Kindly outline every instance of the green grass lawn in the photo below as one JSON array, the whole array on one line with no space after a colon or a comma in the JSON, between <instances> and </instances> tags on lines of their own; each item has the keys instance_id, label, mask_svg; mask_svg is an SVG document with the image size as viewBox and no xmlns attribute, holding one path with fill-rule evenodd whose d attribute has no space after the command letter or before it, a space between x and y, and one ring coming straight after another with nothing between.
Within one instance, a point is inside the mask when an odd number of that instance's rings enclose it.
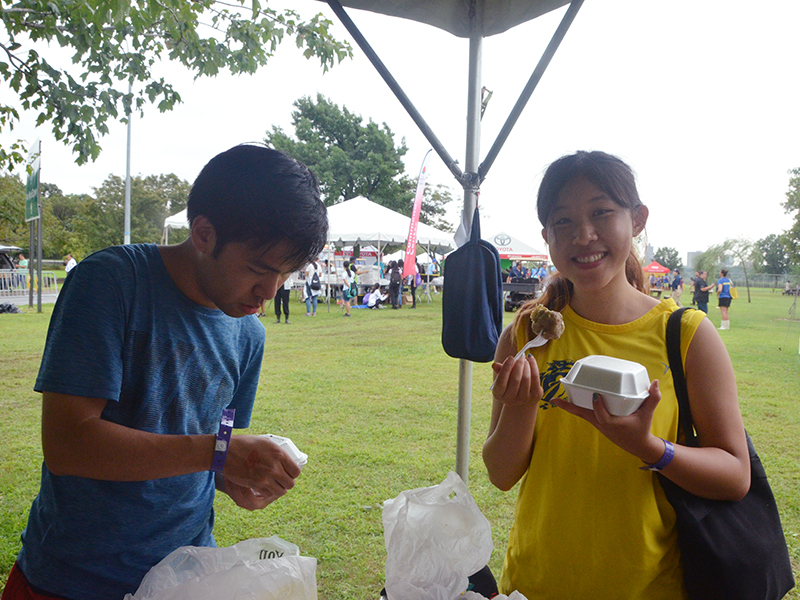
<instances>
[{"instance_id":1,"label":"green grass lawn","mask_svg":"<svg viewBox=\"0 0 800 600\"><path fill-rule=\"evenodd\" d=\"M216 540L223 546L248 538L277 535L300 546L302 554L318 558L318 593L322 600L376 599L383 585L385 555L381 503L407 489L437 484L454 468L457 419L458 361L446 356L441 347L441 296L434 296L433 304L420 303L417 310L353 310L351 319L342 318L339 308L320 305L317 318L306 318L304 305L292 299L291 325L275 324L271 313L263 321L267 334L267 347L251 430L255 433L273 433L290 437L310 459L292 492L265 510L253 513L236 508L226 497L217 498ZM742 413L769 475L780 508L796 574L800 560L800 407L798 390L800 321L790 319L792 299L768 290L754 290L750 304L744 292L731 309L731 330L721 332L736 366ZM39 434L40 396L32 391L52 306L44 305L42 314L24 307L24 315L0 315L3 351L0 355L0 379L2 383L0 433L5 441L0 457L0 583L4 580L17 554L30 503L38 490L41 453ZM502 493L489 484L480 455L490 416L490 365L474 364L469 488L492 526L495 550L489 565L499 574L517 492ZM711 320L719 327L718 310L711 308ZM800 599L798 591L787 597Z\"/></svg>"}]
</instances>

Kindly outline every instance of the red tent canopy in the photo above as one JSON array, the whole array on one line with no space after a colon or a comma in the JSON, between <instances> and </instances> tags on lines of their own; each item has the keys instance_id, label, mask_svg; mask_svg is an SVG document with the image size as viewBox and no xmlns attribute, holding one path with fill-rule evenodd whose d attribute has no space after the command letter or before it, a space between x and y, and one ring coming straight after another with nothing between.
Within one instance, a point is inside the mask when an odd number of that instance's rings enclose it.
<instances>
[{"instance_id":1,"label":"red tent canopy","mask_svg":"<svg viewBox=\"0 0 800 600\"><path fill-rule=\"evenodd\" d=\"M663 273L665 274L670 272L670 269L661 265L661 264L654 260L653 262L646 266L643 270L647 273Z\"/></svg>"}]
</instances>

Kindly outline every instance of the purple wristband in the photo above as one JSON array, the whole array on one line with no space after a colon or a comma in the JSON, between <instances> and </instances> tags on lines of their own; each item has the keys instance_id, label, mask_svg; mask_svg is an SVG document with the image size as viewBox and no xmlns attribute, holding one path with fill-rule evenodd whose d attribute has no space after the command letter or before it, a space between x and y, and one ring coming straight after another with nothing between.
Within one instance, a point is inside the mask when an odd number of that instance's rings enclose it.
<instances>
[{"instance_id":1,"label":"purple wristband","mask_svg":"<svg viewBox=\"0 0 800 600\"><path fill-rule=\"evenodd\" d=\"M232 432L235 413L235 409L223 409L219 431L216 435L215 450L210 471L217 473L222 472L225 464L229 447Z\"/></svg>"},{"instance_id":2,"label":"purple wristband","mask_svg":"<svg viewBox=\"0 0 800 600\"><path fill-rule=\"evenodd\" d=\"M657 472L662 470L668 466L674 457L674 446L672 442L666 440L662 440L665 445L665 449L664 453L658 462L653 464L645 464L647 465L639 468L643 470L655 471Z\"/></svg>"}]
</instances>

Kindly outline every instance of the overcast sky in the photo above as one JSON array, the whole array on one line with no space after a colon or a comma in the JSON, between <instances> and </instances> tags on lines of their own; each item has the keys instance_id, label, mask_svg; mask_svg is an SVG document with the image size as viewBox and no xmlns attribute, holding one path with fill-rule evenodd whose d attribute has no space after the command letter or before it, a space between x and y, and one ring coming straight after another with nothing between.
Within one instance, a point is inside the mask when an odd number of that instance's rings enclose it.
<instances>
[{"instance_id":1,"label":"overcast sky","mask_svg":"<svg viewBox=\"0 0 800 600\"><path fill-rule=\"evenodd\" d=\"M685 263L687 253L737 236L755 240L787 230L792 219L781 208L789 182L788 170L800 166L799 69L800 65L800 1L767 0L757 3L734 0L587 0L481 188L483 237L503 231L544 250L534 199L543 170L553 159L579 149L608 151L625 159L637 173L641 197L651 210L647 236L652 247L676 247ZM269 65L253 77L222 76L199 81L167 64L162 71L181 93L184 103L165 115L152 108L132 123L132 175L173 173L191 182L206 161L238 142L260 141L274 124L291 133L292 104L298 97L320 93L364 118L385 124L410 148L405 158L407 172L416 177L429 144L354 43L355 58L324 74L316 61L305 61L291 41L284 44ZM464 163L468 41L423 24L351 10L354 20L453 157ZM561 9L484 41L482 84L494 92L482 123L481 160L485 156L565 10ZM42 178L69 193L91 192L110 174L125 176L126 128L119 124L101 141L104 151L98 162L78 168L71 153L46 128L34 129L32 116L24 115L22 124L2 141L42 139ZM438 156L431 163L429 185L447 184L460 201L463 193ZM336 20L324 3L306 0L287 3L307 14L322 10ZM337 36L350 39L343 27L336 26Z\"/></svg>"}]
</instances>

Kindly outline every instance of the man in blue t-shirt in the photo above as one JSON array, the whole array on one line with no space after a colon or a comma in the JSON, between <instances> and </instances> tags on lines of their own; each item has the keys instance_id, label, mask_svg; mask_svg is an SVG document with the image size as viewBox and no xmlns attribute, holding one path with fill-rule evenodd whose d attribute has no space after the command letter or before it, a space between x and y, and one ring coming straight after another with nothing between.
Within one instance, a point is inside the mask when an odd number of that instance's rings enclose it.
<instances>
[{"instance_id":1,"label":"man in blue t-shirt","mask_svg":"<svg viewBox=\"0 0 800 600\"><path fill-rule=\"evenodd\" d=\"M670 284L671 292L671 296L678 306L682 306L680 300L682 294L683 288L683 283L678 268L673 270L674 275L672 280Z\"/></svg>"},{"instance_id":2,"label":"man in blue t-shirt","mask_svg":"<svg viewBox=\"0 0 800 600\"><path fill-rule=\"evenodd\" d=\"M44 461L39 492L32 505L17 561L12 569L2 599L30 598L32 594L76 600L121 600L128 593L134 593L146 572L174 549L184 545L213 546L213 502L216 489L247 510L262 509L292 488L301 468L278 445L259 435L230 435L231 428L248 428L260 372L265 333L256 316L263 301L273 298L290 274L320 254L327 237L327 216L315 177L305 166L281 152L256 145L239 145L215 157L204 167L192 187L187 203L190 237L173 247L142 244L109 248L85 258L70 272L54 309L35 389L42 393L42 436Z\"/></svg>"}]
</instances>

